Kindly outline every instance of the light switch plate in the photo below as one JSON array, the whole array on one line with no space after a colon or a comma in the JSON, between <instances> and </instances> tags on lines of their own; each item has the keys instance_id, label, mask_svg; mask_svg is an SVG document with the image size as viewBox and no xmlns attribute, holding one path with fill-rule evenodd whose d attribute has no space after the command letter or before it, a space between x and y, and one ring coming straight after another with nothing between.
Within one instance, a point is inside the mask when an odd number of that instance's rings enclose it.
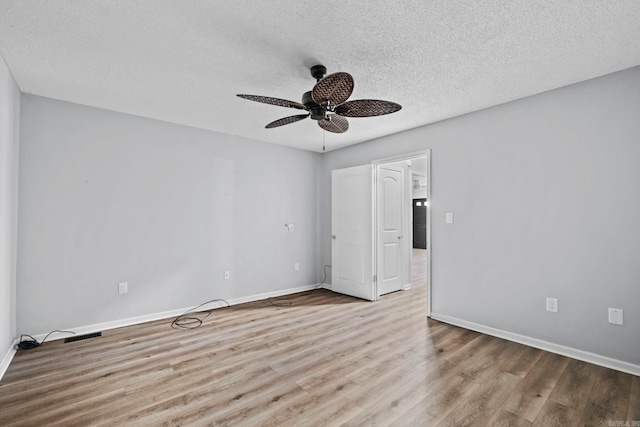
<instances>
[{"instance_id":1,"label":"light switch plate","mask_svg":"<svg viewBox=\"0 0 640 427\"><path fill-rule=\"evenodd\" d=\"M119 294L123 294L128 293L128 282L120 282L118 285L118 292Z\"/></svg>"},{"instance_id":2,"label":"light switch plate","mask_svg":"<svg viewBox=\"0 0 640 427\"><path fill-rule=\"evenodd\" d=\"M609 308L608 310L609 316L609 323L619 325L623 325L623 311L622 309L614 308Z\"/></svg>"},{"instance_id":3,"label":"light switch plate","mask_svg":"<svg viewBox=\"0 0 640 427\"><path fill-rule=\"evenodd\" d=\"M453 212L447 212L445 216L446 223L448 224L452 224L454 221L453 216Z\"/></svg>"}]
</instances>

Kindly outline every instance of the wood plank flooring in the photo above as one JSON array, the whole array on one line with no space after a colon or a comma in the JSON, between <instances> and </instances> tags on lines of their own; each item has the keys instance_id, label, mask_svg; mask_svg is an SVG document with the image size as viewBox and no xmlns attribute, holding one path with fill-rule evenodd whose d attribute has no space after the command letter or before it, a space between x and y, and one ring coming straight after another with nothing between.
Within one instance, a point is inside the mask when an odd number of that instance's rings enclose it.
<instances>
[{"instance_id":1,"label":"wood plank flooring","mask_svg":"<svg viewBox=\"0 0 640 427\"><path fill-rule=\"evenodd\" d=\"M385 295L379 302L371 303L321 290L277 299L277 307L266 300L215 310L197 330L178 330L170 328L171 319L106 331L101 337L68 343L54 340L36 349L18 352L0 384L0 426L116 426L120 425L241 426L283 425L302 426L583 426L640 425L640 378L427 319L424 251L415 250L414 289Z\"/></svg>"}]
</instances>

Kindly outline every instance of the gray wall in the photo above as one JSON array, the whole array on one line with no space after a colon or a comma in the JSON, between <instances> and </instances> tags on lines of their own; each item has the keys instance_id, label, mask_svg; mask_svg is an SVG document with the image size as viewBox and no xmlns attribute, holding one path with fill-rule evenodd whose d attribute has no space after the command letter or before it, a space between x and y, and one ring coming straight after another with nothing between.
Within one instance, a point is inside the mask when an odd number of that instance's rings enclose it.
<instances>
[{"instance_id":1,"label":"gray wall","mask_svg":"<svg viewBox=\"0 0 640 427\"><path fill-rule=\"evenodd\" d=\"M213 298L234 299L311 284L316 281L316 188L319 154L28 95L22 95L17 310L18 332L32 334L129 318L192 306ZM123 280L129 283L129 294L117 295L117 284ZM295 232L288 233L284 223L296 223ZM232 270L231 280L223 280L223 270ZM294 271L294 262L300 262L301 271Z\"/></svg>"},{"instance_id":2,"label":"gray wall","mask_svg":"<svg viewBox=\"0 0 640 427\"><path fill-rule=\"evenodd\" d=\"M322 274L321 265L330 263L330 170L403 153L432 148L432 177L433 312L630 362L640 364L640 318L636 308L640 295L640 166L640 67L322 155L27 95L22 96L17 306L18 333L35 333L121 319L194 305L210 298L237 298L314 283ZM625 309L625 327L607 324L607 306ZM559 314L545 312L546 296L559 298ZM117 282L129 281L129 295L117 295ZM2 104L17 105L16 95L2 96ZM455 212L455 224L445 225L444 213ZM286 233L285 222L296 222L296 232ZM232 280L222 280L224 269L232 270ZM2 190L3 202L17 195ZM2 226L12 223L3 210ZM301 272L292 271L295 261L301 262Z\"/></svg>"},{"instance_id":3,"label":"gray wall","mask_svg":"<svg viewBox=\"0 0 640 427\"><path fill-rule=\"evenodd\" d=\"M17 219L18 185L18 160L20 105L20 93L3 58L0 55L0 362L9 351L16 334L16 304L15 300L16 286L16 253Z\"/></svg>"},{"instance_id":4,"label":"gray wall","mask_svg":"<svg viewBox=\"0 0 640 427\"><path fill-rule=\"evenodd\" d=\"M325 154L322 160L320 264L330 261L330 170L367 163L373 159L432 148L432 272L433 312L633 363L640 364L640 150L640 66L631 69L467 115ZM610 325L607 321L607 307L624 308L625 326ZM545 312L545 297L559 298L559 314ZM454 212L455 223L447 226L443 218L448 211Z\"/></svg>"}]
</instances>

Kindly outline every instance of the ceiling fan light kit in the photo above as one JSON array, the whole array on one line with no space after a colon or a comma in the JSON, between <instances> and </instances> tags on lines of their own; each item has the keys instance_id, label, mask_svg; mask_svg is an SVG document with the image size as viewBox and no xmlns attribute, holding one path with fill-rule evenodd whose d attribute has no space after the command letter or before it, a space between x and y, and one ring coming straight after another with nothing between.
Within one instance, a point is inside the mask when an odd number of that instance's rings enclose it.
<instances>
[{"instance_id":1,"label":"ceiling fan light kit","mask_svg":"<svg viewBox=\"0 0 640 427\"><path fill-rule=\"evenodd\" d=\"M349 127L349 123L346 117L369 117L390 114L398 111L403 107L395 102L369 99L347 101L353 92L354 80L352 76L345 72L338 72L325 76L327 68L319 64L310 68L311 76L318 81L312 90L303 94L301 103L282 99L255 95L237 94L238 97L257 102L284 107L304 110L308 113L286 117L269 123L265 127L269 129L291 124L309 117L317 122L322 129L334 133L345 133Z\"/></svg>"}]
</instances>

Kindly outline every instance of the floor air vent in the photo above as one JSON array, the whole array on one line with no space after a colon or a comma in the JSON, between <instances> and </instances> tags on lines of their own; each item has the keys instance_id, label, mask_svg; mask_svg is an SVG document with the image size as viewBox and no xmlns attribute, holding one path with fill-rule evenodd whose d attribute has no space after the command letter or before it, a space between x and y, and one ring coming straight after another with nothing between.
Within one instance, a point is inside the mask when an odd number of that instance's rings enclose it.
<instances>
[{"instance_id":1,"label":"floor air vent","mask_svg":"<svg viewBox=\"0 0 640 427\"><path fill-rule=\"evenodd\" d=\"M66 343L71 342L88 339L101 336L103 334L100 332L95 332L97 333L92 333L88 334L75 336L66 338L64 341Z\"/></svg>"}]
</instances>

